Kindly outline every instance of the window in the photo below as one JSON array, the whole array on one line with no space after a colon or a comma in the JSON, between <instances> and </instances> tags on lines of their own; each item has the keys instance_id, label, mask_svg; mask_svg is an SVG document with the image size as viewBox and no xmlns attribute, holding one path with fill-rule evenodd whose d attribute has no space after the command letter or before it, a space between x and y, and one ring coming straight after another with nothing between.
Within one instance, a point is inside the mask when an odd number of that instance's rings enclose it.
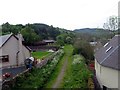
<instances>
[{"instance_id":1,"label":"window","mask_svg":"<svg viewBox=\"0 0 120 90\"><path fill-rule=\"evenodd\" d=\"M105 47L110 43L107 43L103 46Z\"/></svg>"},{"instance_id":2,"label":"window","mask_svg":"<svg viewBox=\"0 0 120 90\"><path fill-rule=\"evenodd\" d=\"M112 45L111 47L109 47L106 51L106 53L112 49Z\"/></svg>"},{"instance_id":3,"label":"window","mask_svg":"<svg viewBox=\"0 0 120 90\"><path fill-rule=\"evenodd\" d=\"M3 55L5 56L0 56L0 62L9 62L9 56L7 55Z\"/></svg>"}]
</instances>

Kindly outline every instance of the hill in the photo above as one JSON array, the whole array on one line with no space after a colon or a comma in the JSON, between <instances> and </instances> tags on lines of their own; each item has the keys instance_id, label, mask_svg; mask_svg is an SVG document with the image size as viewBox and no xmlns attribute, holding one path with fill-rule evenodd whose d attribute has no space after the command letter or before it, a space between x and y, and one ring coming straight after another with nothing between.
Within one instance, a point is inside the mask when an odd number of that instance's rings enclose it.
<instances>
[{"instance_id":1,"label":"hill","mask_svg":"<svg viewBox=\"0 0 120 90\"><path fill-rule=\"evenodd\" d=\"M84 28L82 29L76 29L73 31L77 33L81 33L85 34L85 33L93 35L105 35L106 34L107 35L112 33L112 31L101 29L103 28Z\"/></svg>"},{"instance_id":2,"label":"hill","mask_svg":"<svg viewBox=\"0 0 120 90\"><path fill-rule=\"evenodd\" d=\"M18 24L14 25L10 24L7 22L8 23L3 23L2 26L2 35L8 34L12 32L12 33L16 35L20 32L23 36L26 42L26 44L30 44L44 40L48 39L52 40L50 39L56 40L56 37L62 34L67 34L67 35L72 33L73 32L62 28L51 26L53 25L49 25L41 23L37 23L22 25L23 24Z\"/></svg>"}]
</instances>

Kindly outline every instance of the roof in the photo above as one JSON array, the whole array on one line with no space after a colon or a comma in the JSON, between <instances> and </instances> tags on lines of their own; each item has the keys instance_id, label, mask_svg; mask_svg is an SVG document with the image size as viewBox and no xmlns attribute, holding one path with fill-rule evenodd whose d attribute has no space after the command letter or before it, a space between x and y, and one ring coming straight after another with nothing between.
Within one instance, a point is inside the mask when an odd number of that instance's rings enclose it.
<instances>
[{"instance_id":1,"label":"roof","mask_svg":"<svg viewBox=\"0 0 120 90\"><path fill-rule=\"evenodd\" d=\"M21 33L20 36L20 37L23 42L24 40L24 39ZM14 35L18 38L19 38L19 35Z\"/></svg>"},{"instance_id":2,"label":"roof","mask_svg":"<svg viewBox=\"0 0 120 90\"><path fill-rule=\"evenodd\" d=\"M56 41L54 40L42 40L47 43L54 42Z\"/></svg>"},{"instance_id":3,"label":"roof","mask_svg":"<svg viewBox=\"0 0 120 90\"><path fill-rule=\"evenodd\" d=\"M99 50L95 53L95 57L97 61L99 64L104 66L107 67L115 69L120 70L120 65L119 67L120 63L120 55L118 55L120 51L120 40L119 42L120 38L120 35L116 35L107 43Z\"/></svg>"},{"instance_id":4,"label":"roof","mask_svg":"<svg viewBox=\"0 0 120 90\"><path fill-rule=\"evenodd\" d=\"M0 48L4 46L4 45L12 36L16 38L18 40L20 39L12 33L11 34L7 34L7 35L0 36ZM31 50L29 47L25 46L30 52ZM21 38L22 38L22 37L21 36Z\"/></svg>"},{"instance_id":5,"label":"roof","mask_svg":"<svg viewBox=\"0 0 120 90\"><path fill-rule=\"evenodd\" d=\"M0 47L1 47L8 41L6 40L10 40L9 39L13 34L11 32L11 34L0 36Z\"/></svg>"},{"instance_id":6,"label":"roof","mask_svg":"<svg viewBox=\"0 0 120 90\"><path fill-rule=\"evenodd\" d=\"M98 43L96 42L90 42L89 41L90 45L94 46Z\"/></svg>"}]
</instances>

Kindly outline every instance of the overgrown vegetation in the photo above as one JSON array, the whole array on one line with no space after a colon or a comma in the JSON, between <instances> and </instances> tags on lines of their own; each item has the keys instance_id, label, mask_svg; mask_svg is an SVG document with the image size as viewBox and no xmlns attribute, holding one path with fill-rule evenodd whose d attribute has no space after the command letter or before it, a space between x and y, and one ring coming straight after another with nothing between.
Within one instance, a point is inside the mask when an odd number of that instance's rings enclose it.
<instances>
[{"instance_id":1,"label":"overgrown vegetation","mask_svg":"<svg viewBox=\"0 0 120 90\"><path fill-rule=\"evenodd\" d=\"M73 32L68 30L56 27L53 27L51 24L51 26L44 24L39 23L29 24L24 25L20 24L14 25L8 23L8 22L3 24L2 25L2 34L5 35L3 34L8 34L12 32L12 33L16 35L17 34L20 32L23 36L25 40L25 44L28 45L32 45L37 42L41 41L45 39L51 39L56 40L57 38L57 36L64 34L67 36L69 36L69 38L67 37L64 38L69 42L71 41L70 39L72 38L72 34Z\"/></svg>"},{"instance_id":2,"label":"overgrown vegetation","mask_svg":"<svg viewBox=\"0 0 120 90\"><path fill-rule=\"evenodd\" d=\"M92 73L88 70L86 65L85 62L84 58L82 56L78 55L74 55L73 58L72 63L70 69L72 69L68 72L66 77L65 77L63 82L64 82L62 87L65 88L87 88L87 84L89 76L90 77L92 77Z\"/></svg>"},{"instance_id":3,"label":"overgrown vegetation","mask_svg":"<svg viewBox=\"0 0 120 90\"><path fill-rule=\"evenodd\" d=\"M48 80L49 76L52 74L55 69L55 68L58 63L58 62L63 55L64 54L63 50L59 50L58 54L54 57L52 61L48 61L47 65L43 66L45 67L40 68L36 68L32 69L32 71L30 73L24 74L20 76L16 79L16 84L14 88L14 89L21 88L21 89L26 88L35 88L40 89L38 88L43 88L45 84Z\"/></svg>"},{"instance_id":4,"label":"overgrown vegetation","mask_svg":"<svg viewBox=\"0 0 120 90\"><path fill-rule=\"evenodd\" d=\"M84 40L79 40L79 39L75 41L74 45L74 49L73 54L76 55L74 54L79 54L83 55L86 59L87 60L94 60L94 53L93 49L88 42Z\"/></svg>"},{"instance_id":5,"label":"overgrown vegetation","mask_svg":"<svg viewBox=\"0 0 120 90\"><path fill-rule=\"evenodd\" d=\"M57 41L57 44L61 46L64 46L66 44L73 44L73 39L75 35L76 34L70 33L63 33L65 34L61 34L56 37Z\"/></svg>"},{"instance_id":6,"label":"overgrown vegetation","mask_svg":"<svg viewBox=\"0 0 120 90\"><path fill-rule=\"evenodd\" d=\"M52 88L53 84L54 85L58 75L59 75L62 67L66 60L67 59L69 59L70 56L71 58L73 49L72 45L65 45L64 48L64 54L57 66L55 70L49 79L49 81L46 85L46 88ZM70 60L68 60L68 63L69 63ZM68 66L68 65L67 64L67 66ZM58 88L59 88L59 87L58 86Z\"/></svg>"}]
</instances>

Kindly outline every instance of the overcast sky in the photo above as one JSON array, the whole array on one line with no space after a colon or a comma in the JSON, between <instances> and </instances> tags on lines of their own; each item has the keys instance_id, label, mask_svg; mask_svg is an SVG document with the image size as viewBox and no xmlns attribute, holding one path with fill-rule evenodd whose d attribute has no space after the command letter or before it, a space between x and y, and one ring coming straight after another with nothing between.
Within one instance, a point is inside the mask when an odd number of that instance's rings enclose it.
<instances>
[{"instance_id":1,"label":"overcast sky","mask_svg":"<svg viewBox=\"0 0 120 90\"><path fill-rule=\"evenodd\" d=\"M117 15L118 13L118 1L120 1L120 0L0 0L0 24L7 22L8 22L11 24L18 24L37 23L43 23L57 27L59 27L71 30L81 28L93 28L102 27L107 18L112 15Z\"/></svg>"}]
</instances>

